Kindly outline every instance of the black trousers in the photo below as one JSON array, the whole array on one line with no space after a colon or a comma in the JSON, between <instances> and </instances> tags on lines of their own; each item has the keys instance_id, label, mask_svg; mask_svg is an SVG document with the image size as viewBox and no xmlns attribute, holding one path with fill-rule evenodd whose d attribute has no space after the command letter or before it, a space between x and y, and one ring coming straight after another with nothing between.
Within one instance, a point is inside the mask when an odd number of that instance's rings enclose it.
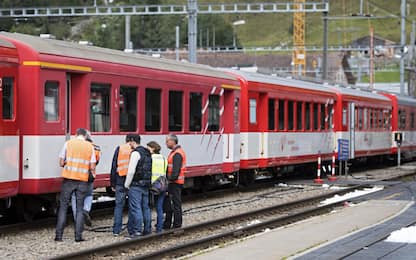
<instances>
[{"instance_id":1,"label":"black trousers","mask_svg":"<svg viewBox=\"0 0 416 260\"><path fill-rule=\"evenodd\" d=\"M82 234L84 226L84 222L83 209L85 196L87 195L88 189L88 183L76 180L64 179L62 183L62 187L60 197L60 205L58 215L56 230L56 238L61 239L64 231L65 223L66 225L67 210L70 204L71 196L74 191L76 195L76 206L75 229L75 239L82 239Z\"/></svg>"},{"instance_id":2,"label":"black trousers","mask_svg":"<svg viewBox=\"0 0 416 260\"><path fill-rule=\"evenodd\" d=\"M174 183L169 183L168 188L168 196L166 197L168 206L166 208L166 214L165 221L163 226L166 230L172 227L172 216L173 218L173 228L178 228L182 226L182 208L181 193L183 185Z\"/></svg>"}]
</instances>

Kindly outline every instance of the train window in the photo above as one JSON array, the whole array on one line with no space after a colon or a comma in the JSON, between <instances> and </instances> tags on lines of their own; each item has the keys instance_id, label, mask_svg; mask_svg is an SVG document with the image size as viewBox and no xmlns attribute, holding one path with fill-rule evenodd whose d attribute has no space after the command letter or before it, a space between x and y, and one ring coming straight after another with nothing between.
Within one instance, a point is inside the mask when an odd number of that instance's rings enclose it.
<instances>
[{"instance_id":1,"label":"train window","mask_svg":"<svg viewBox=\"0 0 416 260\"><path fill-rule=\"evenodd\" d=\"M284 130L285 128L285 116L284 118L285 112L285 101L283 100L279 100L279 104L278 108L279 112L279 130Z\"/></svg>"},{"instance_id":2,"label":"train window","mask_svg":"<svg viewBox=\"0 0 416 260\"><path fill-rule=\"evenodd\" d=\"M313 106L313 127L314 125L313 129L315 130L319 130L318 114L318 104L314 103Z\"/></svg>"},{"instance_id":3,"label":"train window","mask_svg":"<svg viewBox=\"0 0 416 260\"><path fill-rule=\"evenodd\" d=\"M333 129L333 106L332 104L328 104L327 110L328 118L328 129Z\"/></svg>"},{"instance_id":4,"label":"train window","mask_svg":"<svg viewBox=\"0 0 416 260\"><path fill-rule=\"evenodd\" d=\"M374 127L374 116L373 109L370 108L369 110L370 112L370 125L368 129L373 129Z\"/></svg>"},{"instance_id":5,"label":"train window","mask_svg":"<svg viewBox=\"0 0 416 260\"><path fill-rule=\"evenodd\" d=\"M303 110L302 112L303 106L303 102L297 102L297 130L303 130Z\"/></svg>"},{"instance_id":6,"label":"train window","mask_svg":"<svg viewBox=\"0 0 416 260\"><path fill-rule=\"evenodd\" d=\"M218 95L209 95L208 115L208 130L211 131L217 131L219 130L220 118L220 96Z\"/></svg>"},{"instance_id":7,"label":"train window","mask_svg":"<svg viewBox=\"0 0 416 260\"><path fill-rule=\"evenodd\" d=\"M2 80L2 86L1 84L3 94L2 97L2 118L5 119L13 119L14 107L14 94L13 92L14 78L8 77L4 77Z\"/></svg>"},{"instance_id":8,"label":"train window","mask_svg":"<svg viewBox=\"0 0 416 260\"><path fill-rule=\"evenodd\" d=\"M363 125L364 129L369 129L368 122L368 110L369 109L365 108L363 110Z\"/></svg>"},{"instance_id":9,"label":"train window","mask_svg":"<svg viewBox=\"0 0 416 260\"><path fill-rule=\"evenodd\" d=\"M257 122L256 114L257 110L257 103L256 99L250 99L249 102L249 123L252 124L256 124Z\"/></svg>"},{"instance_id":10,"label":"train window","mask_svg":"<svg viewBox=\"0 0 416 260\"><path fill-rule=\"evenodd\" d=\"M321 104L320 107L320 121L321 121L320 125L320 129L326 129L325 124L325 123L327 119L326 116L327 118L326 110L326 106L325 104Z\"/></svg>"},{"instance_id":11,"label":"train window","mask_svg":"<svg viewBox=\"0 0 416 260\"><path fill-rule=\"evenodd\" d=\"M268 102L268 130L275 130L275 99L269 99Z\"/></svg>"},{"instance_id":12,"label":"train window","mask_svg":"<svg viewBox=\"0 0 416 260\"><path fill-rule=\"evenodd\" d=\"M411 129L414 129L415 127L415 114L413 111L410 115L410 125Z\"/></svg>"},{"instance_id":13,"label":"train window","mask_svg":"<svg viewBox=\"0 0 416 260\"><path fill-rule=\"evenodd\" d=\"M48 81L45 83L44 90L44 117L46 121L57 121L59 117L59 82L53 81Z\"/></svg>"},{"instance_id":14,"label":"train window","mask_svg":"<svg viewBox=\"0 0 416 260\"><path fill-rule=\"evenodd\" d=\"M305 130L310 130L311 126L310 108L310 103L306 102L308 103L305 103Z\"/></svg>"},{"instance_id":15,"label":"train window","mask_svg":"<svg viewBox=\"0 0 416 260\"><path fill-rule=\"evenodd\" d=\"M159 89L146 89L145 98L145 130L148 131L160 131L161 125L161 90Z\"/></svg>"},{"instance_id":16,"label":"train window","mask_svg":"<svg viewBox=\"0 0 416 260\"><path fill-rule=\"evenodd\" d=\"M381 109L379 110L378 111L378 127L379 129L383 129L383 113Z\"/></svg>"},{"instance_id":17,"label":"train window","mask_svg":"<svg viewBox=\"0 0 416 260\"><path fill-rule=\"evenodd\" d=\"M131 132L136 131L137 127L137 88L125 86L120 86L120 98L119 105L120 109L119 120L119 127L121 132Z\"/></svg>"},{"instance_id":18,"label":"train window","mask_svg":"<svg viewBox=\"0 0 416 260\"><path fill-rule=\"evenodd\" d=\"M170 91L169 94L169 131L181 131L182 129L183 122L182 118L183 106L183 92L179 91Z\"/></svg>"},{"instance_id":19,"label":"train window","mask_svg":"<svg viewBox=\"0 0 416 260\"><path fill-rule=\"evenodd\" d=\"M295 110L294 109L295 103L292 101L288 101L288 113L287 111L288 119L288 128L286 129L290 130L294 130L294 114Z\"/></svg>"},{"instance_id":20,"label":"train window","mask_svg":"<svg viewBox=\"0 0 416 260\"><path fill-rule=\"evenodd\" d=\"M192 131L201 131L202 111L202 93L190 93L190 109L189 126L189 130Z\"/></svg>"},{"instance_id":21,"label":"train window","mask_svg":"<svg viewBox=\"0 0 416 260\"><path fill-rule=\"evenodd\" d=\"M111 86L108 84L100 84L95 83L91 84L90 103L90 128L92 132L110 132L110 94Z\"/></svg>"},{"instance_id":22,"label":"train window","mask_svg":"<svg viewBox=\"0 0 416 260\"><path fill-rule=\"evenodd\" d=\"M357 109L357 114L358 112L357 116L358 122L358 128L359 130L363 130L363 107L362 109L361 107Z\"/></svg>"},{"instance_id":23,"label":"train window","mask_svg":"<svg viewBox=\"0 0 416 260\"><path fill-rule=\"evenodd\" d=\"M348 116L348 110L345 104L342 109L342 124L344 127L348 126L347 122Z\"/></svg>"},{"instance_id":24,"label":"train window","mask_svg":"<svg viewBox=\"0 0 416 260\"><path fill-rule=\"evenodd\" d=\"M402 130L406 128L406 111L404 110L399 110L399 130L400 128Z\"/></svg>"}]
</instances>

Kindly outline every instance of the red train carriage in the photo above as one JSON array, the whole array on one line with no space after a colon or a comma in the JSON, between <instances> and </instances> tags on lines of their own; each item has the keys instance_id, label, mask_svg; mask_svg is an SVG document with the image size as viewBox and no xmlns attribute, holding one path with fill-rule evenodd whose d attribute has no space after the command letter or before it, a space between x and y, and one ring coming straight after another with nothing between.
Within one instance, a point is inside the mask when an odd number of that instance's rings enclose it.
<instances>
[{"instance_id":1,"label":"red train carriage","mask_svg":"<svg viewBox=\"0 0 416 260\"><path fill-rule=\"evenodd\" d=\"M394 139L394 134L398 132L402 132L403 140L401 146L401 150L402 158L407 159L411 159L416 157L416 117L415 119L416 111L416 100L412 98L402 96L398 96L394 94L381 93L390 99L393 107L392 114L392 119L391 154L397 154L397 144Z\"/></svg>"},{"instance_id":2,"label":"red train carriage","mask_svg":"<svg viewBox=\"0 0 416 260\"><path fill-rule=\"evenodd\" d=\"M334 121L337 139L347 139L350 143L350 159L377 156L384 156L390 154L391 140L391 113L392 107L389 99L377 93L347 88L338 88L332 87L337 93L338 97L338 101L335 107Z\"/></svg>"},{"instance_id":3,"label":"red train carriage","mask_svg":"<svg viewBox=\"0 0 416 260\"><path fill-rule=\"evenodd\" d=\"M334 133L332 119L333 104L338 99L334 91L318 84L295 80L238 71L233 73L238 74L241 84L241 169L249 169L274 168L283 166L316 162L319 154L325 159L330 159L334 150Z\"/></svg>"},{"instance_id":4,"label":"red train carriage","mask_svg":"<svg viewBox=\"0 0 416 260\"><path fill-rule=\"evenodd\" d=\"M1 157L0 185L2 185L1 198L19 195L38 195L49 194L48 199L60 190L61 179L57 159L58 154L64 142L79 127L86 127L92 131L94 141L101 146L102 158L97 168L96 186L100 187L109 186L109 173L114 148L122 142L126 133L140 133L144 144L152 139L164 145L164 136L170 132L176 133L187 154L187 185L193 185L194 177L233 173L239 170L239 128L238 123L239 109L235 104L239 97L239 82L228 74L204 66L159 59L88 46L18 34L0 33L0 76L2 77L3 113L0 142L2 154L8 154ZM36 203L41 196L26 196L25 200L36 198ZM167 149L163 149L163 153L167 156ZM39 206L31 202L27 205Z\"/></svg>"}]
</instances>

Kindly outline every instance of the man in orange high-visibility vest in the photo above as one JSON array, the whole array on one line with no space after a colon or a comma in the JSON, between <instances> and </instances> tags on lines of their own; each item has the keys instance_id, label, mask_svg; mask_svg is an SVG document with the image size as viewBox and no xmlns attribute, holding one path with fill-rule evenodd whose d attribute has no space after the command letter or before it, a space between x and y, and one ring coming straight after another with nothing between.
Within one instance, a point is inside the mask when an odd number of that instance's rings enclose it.
<instances>
[{"instance_id":1,"label":"man in orange high-visibility vest","mask_svg":"<svg viewBox=\"0 0 416 260\"><path fill-rule=\"evenodd\" d=\"M76 130L76 138L67 141L61 151L59 165L63 167L62 174L63 179L60 197L60 204L57 221L55 241L62 241L63 233L66 221L67 211L70 201L72 193L75 192L76 196L76 205L75 236L75 241L78 242L84 241L82 235L84 224L83 206L85 197L88 191L88 182L89 172L95 173L96 159L93 145L89 142L86 141L87 133L87 129L80 128Z\"/></svg>"},{"instance_id":2,"label":"man in orange high-visibility vest","mask_svg":"<svg viewBox=\"0 0 416 260\"><path fill-rule=\"evenodd\" d=\"M117 236L121 233L122 229L122 225L123 209L125 205L126 198L128 190L124 186L128 169L130 159L130 155L132 151L132 149L130 145L130 141L132 141L133 135L128 133L125 138L125 144L118 146L115 150L113 158L110 179L112 188L115 193L114 221L113 226L113 235Z\"/></svg>"},{"instance_id":3,"label":"man in orange high-visibility vest","mask_svg":"<svg viewBox=\"0 0 416 260\"><path fill-rule=\"evenodd\" d=\"M170 205L166 210L166 216L165 221L163 227L165 229L170 229L172 226L172 212L173 214L173 228L180 228L182 225L182 211L181 192L183 185L185 181L186 159L185 153L181 147L178 143L178 137L173 134L169 134L166 138L166 142L167 148L172 149L168 157L167 178L169 180L168 189L168 205Z\"/></svg>"}]
</instances>

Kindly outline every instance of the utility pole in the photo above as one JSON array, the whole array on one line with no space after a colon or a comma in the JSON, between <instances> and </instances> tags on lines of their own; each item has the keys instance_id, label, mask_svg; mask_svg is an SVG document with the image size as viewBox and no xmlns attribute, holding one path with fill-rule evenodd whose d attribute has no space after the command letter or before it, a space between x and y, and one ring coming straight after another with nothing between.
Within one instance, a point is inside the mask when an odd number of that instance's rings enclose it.
<instances>
[{"instance_id":1,"label":"utility pole","mask_svg":"<svg viewBox=\"0 0 416 260\"><path fill-rule=\"evenodd\" d=\"M374 90L374 27L372 26L370 26L370 63L370 67L369 65L370 71L369 70L370 79L370 89L373 90Z\"/></svg>"},{"instance_id":2,"label":"utility pole","mask_svg":"<svg viewBox=\"0 0 416 260\"><path fill-rule=\"evenodd\" d=\"M405 70L404 66L405 64L404 59L405 55L404 51L406 43L406 0L402 0L401 3L401 50L400 69L400 94L402 97L405 93L405 85L404 87L405 81Z\"/></svg>"},{"instance_id":3,"label":"utility pole","mask_svg":"<svg viewBox=\"0 0 416 260\"><path fill-rule=\"evenodd\" d=\"M323 14L323 52L322 71L322 79L325 80L327 79L327 75L328 51L328 11L324 11ZM325 4L328 4L328 0L325 0Z\"/></svg>"},{"instance_id":4,"label":"utility pole","mask_svg":"<svg viewBox=\"0 0 416 260\"><path fill-rule=\"evenodd\" d=\"M130 33L131 33L130 29L131 21L131 17L130 15L126 15L125 18L125 51L129 51L133 49L133 47L131 43L131 37Z\"/></svg>"},{"instance_id":5,"label":"utility pole","mask_svg":"<svg viewBox=\"0 0 416 260\"><path fill-rule=\"evenodd\" d=\"M179 55L180 39L179 26L177 26L175 27L176 31L176 47L175 51L176 55L176 60L179 61Z\"/></svg>"},{"instance_id":6,"label":"utility pole","mask_svg":"<svg viewBox=\"0 0 416 260\"><path fill-rule=\"evenodd\" d=\"M197 6L197 0L188 0L188 52L189 52L188 56L189 62L193 63L197 63L197 57L196 53L197 45L197 11L198 13Z\"/></svg>"}]
</instances>

